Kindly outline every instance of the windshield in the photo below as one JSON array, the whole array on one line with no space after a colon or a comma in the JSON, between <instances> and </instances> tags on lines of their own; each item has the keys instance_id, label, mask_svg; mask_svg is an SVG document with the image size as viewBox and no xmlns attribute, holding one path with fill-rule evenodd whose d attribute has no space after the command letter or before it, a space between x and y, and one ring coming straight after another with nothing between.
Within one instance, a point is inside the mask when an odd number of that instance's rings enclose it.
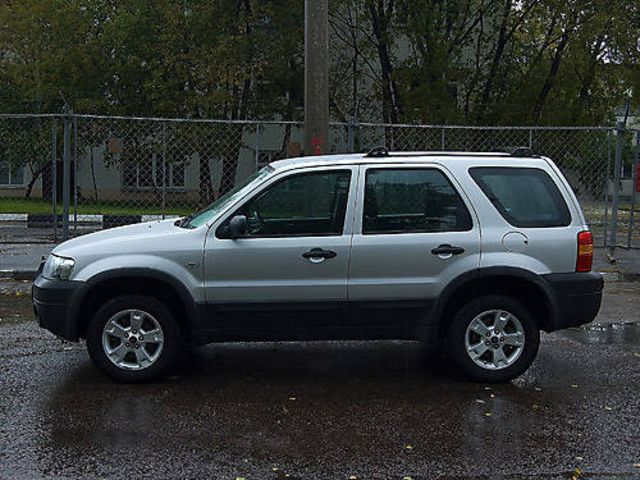
<instances>
[{"instance_id":1,"label":"windshield","mask_svg":"<svg viewBox=\"0 0 640 480\"><path fill-rule=\"evenodd\" d=\"M235 186L234 188L217 199L206 208L187 217L179 225L185 228L196 228L201 226L216 218L219 213L225 209L227 205L231 204L241 196L240 192L246 187L252 184L257 184L274 171L273 167L268 165L246 178Z\"/></svg>"}]
</instances>

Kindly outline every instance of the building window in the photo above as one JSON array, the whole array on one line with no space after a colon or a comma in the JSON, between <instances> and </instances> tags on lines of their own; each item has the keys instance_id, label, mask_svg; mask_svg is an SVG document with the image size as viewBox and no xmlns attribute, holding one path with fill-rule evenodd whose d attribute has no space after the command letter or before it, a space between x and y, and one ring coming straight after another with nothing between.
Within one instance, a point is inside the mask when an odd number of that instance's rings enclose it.
<instances>
[{"instance_id":1,"label":"building window","mask_svg":"<svg viewBox=\"0 0 640 480\"><path fill-rule=\"evenodd\" d=\"M12 167L8 162L4 161L0 161L0 185L5 186L24 186L24 167Z\"/></svg>"},{"instance_id":2,"label":"building window","mask_svg":"<svg viewBox=\"0 0 640 480\"><path fill-rule=\"evenodd\" d=\"M152 160L144 163L134 162L124 162L122 169L122 184L126 189L141 190L151 190L163 188L163 178L164 180L164 188L168 190L184 190L186 187L186 179L185 170L186 166L184 162L171 162L166 164L164 169L161 161Z\"/></svg>"}]
</instances>

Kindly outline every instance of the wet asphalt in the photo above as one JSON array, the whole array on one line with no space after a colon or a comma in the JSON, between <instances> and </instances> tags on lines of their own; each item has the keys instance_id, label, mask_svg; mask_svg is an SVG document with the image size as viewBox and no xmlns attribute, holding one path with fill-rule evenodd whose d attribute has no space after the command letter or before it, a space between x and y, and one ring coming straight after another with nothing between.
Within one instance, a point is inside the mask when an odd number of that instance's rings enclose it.
<instances>
[{"instance_id":1,"label":"wet asphalt","mask_svg":"<svg viewBox=\"0 0 640 480\"><path fill-rule=\"evenodd\" d=\"M218 478L222 479L347 478L640 478L640 323L640 283L607 285L605 304L595 326L543 336L538 359L525 375L507 385L470 384L452 371L446 357L413 342L334 342L231 344L202 347L186 355L174 376L152 385L116 385L93 367L82 345L64 344L34 324L25 285L0 288L0 366L0 478Z\"/></svg>"}]
</instances>

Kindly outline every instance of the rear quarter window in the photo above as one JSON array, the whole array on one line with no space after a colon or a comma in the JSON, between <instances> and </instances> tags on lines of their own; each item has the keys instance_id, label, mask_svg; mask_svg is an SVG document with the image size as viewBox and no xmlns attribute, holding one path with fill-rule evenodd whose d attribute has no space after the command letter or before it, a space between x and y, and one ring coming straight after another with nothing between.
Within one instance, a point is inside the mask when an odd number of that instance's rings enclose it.
<instances>
[{"instance_id":1,"label":"rear quarter window","mask_svg":"<svg viewBox=\"0 0 640 480\"><path fill-rule=\"evenodd\" d=\"M470 169L470 174L483 192L503 217L512 225L519 227L553 227L568 226L571 222L571 215L565 201L552 178L543 169L533 168L493 167L475 167Z\"/></svg>"}]
</instances>

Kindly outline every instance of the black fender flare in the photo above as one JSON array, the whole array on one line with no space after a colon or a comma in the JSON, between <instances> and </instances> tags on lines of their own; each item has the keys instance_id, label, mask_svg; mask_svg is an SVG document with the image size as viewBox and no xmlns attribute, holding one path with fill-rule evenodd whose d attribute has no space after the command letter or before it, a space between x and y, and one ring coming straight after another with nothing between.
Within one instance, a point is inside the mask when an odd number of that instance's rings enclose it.
<instances>
[{"instance_id":1,"label":"black fender flare","mask_svg":"<svg viewBox=\"0 0 640 480\"><path fill-rule=\"evenodd\" d=\"M120 278L129 278L151 279L163 282L171 287L175 292L183 304L187 314L186 322L188 327L191 332L195 332L201 328L201 322L196 303L189 290L183 282L172 275L162 271L150 268L138 267L125 267L113 269L96 274L85 281L85 286L79 294L75 302L75 310L72 314L76 331L76 336L80 329L79 321L80 317L79 308L93 289L93 288L106 281L116 280Z\"/></svg>"},{"instance_id":2,"label":"black fender flare","mask_svg":"<svg viewBox=\"0 0 640 480\"><path fill-rule=\"evenodd\" d=\"M558 321L559 308L555 293L547 281L540 275L522 268L505 266L498 266L494 267L485 267L466 272L453 279L443 290L436 301L431 312L431 317L434 324L438 326L438 331L441 323L442 317L451 299L459 289L464 287L471 282L486 278L488 279L501 277L506 278L510 277L526 281L540 288L547 300L550 308L550 317L548 320L552 330ZM437 331L438 335L443 332Z\"/></svg>"}]
</instances>

